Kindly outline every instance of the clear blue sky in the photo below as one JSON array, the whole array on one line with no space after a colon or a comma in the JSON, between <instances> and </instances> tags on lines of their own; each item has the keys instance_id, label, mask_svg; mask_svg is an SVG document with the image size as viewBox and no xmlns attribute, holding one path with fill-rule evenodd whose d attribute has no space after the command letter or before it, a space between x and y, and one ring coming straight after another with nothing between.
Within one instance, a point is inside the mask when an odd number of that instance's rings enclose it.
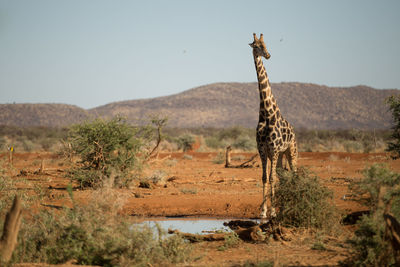
<instances>
[{"instance_id":1,"label":"clear blue sky","mask_svg":"<svg viewBox=\"0 0 400 267\"><path fill-rule=\"evenodd\" d=\"M265 65L272 82L307 82L335 86L350 86L362 84L378 88L400 88L400 1L337 0L333 1L232 1L213 0L209 1L169 1L39 0L0 0L0 103L61 103L74 104L84 108L90 108L115 101L154 97L174 94L198 86L216 82L250 82L257 81L250 46L253 32L262 33L272 57Z\"/></svg>"}]
</instances>

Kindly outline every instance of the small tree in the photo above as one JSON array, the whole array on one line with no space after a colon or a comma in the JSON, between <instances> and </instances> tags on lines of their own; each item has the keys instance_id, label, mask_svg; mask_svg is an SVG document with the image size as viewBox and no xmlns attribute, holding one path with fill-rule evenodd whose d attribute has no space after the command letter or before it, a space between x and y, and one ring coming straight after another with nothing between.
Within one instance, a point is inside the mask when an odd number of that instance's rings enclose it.
<instances>
[{"instance_id":1,"label":"small tree","mask_svg":"<svg viewBox=\"0 0 400 267\"><path fill-rule=\"evenodd\" d=\"M71 170L72 178L78 181L81 187L86 187L101 186L103 181L107 178L112 179L111 183L114 185L125 186L132 178L130 172L132 169L141 169L141 160L138 156L146 143L149 143L147 139L150 136L151 128L147 127L133 127L128 125L124 119L117 117L108 121L100 119L72 126L69 133L68 140L72 153L81 157L80 166L76 167Z\"/></svg>"},{"instance_id":2,"label":"small tree","mask_svg":"<svg viewBox=\"0 0 400 267\"><path fill-rule=\"evenodd\" d=\"M392 159L396 159L400 157L400 95L396 95L398 96L390 96L386 101L389 106L390 111L392 112L392 116L394 124L392 128L393 131L391 135L391 139L388 143L387 151L392 152Z\"/></svg>"},{"instance_id":3,"label":"small tree","mask_svg":"<svg viewBox=\"0 0 400 267\"><path fill-rule=\"evenodd\" d=\"M177 139L177 143L180 150L181 149L185 152L191 150L193 145L195 142L195 138L193 135L189 134L185 134L181 136Z\"/></svg>"},{"instance_id":4,"label":"small tree","mask_svg":"<svg viewBox=\"0 0 400 267\"><path fill-rule=\"evenodd\" d=\"M162 132L163 127L167 124L168 119L165 117L166 118L161 118L155 115L151 118L151 121L152 125L156 127L157 137L156 143L153 149L147 154L146 159L146 160L158 153L159 146L161 142L164 138L164 136Z\"/></svg>"}]
</instances>

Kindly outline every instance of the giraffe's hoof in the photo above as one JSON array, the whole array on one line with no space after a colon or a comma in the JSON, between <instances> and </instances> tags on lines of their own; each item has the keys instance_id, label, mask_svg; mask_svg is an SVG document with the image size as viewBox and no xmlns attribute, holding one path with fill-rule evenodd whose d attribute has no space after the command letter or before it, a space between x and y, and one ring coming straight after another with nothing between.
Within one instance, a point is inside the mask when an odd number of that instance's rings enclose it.
<instances>
[{"instance_id":1,"label":"giraffe's hoof","mask_svg":"<svg viewBox=\"0 0 400 267\"><path fill-rule=\"evenodd\" d=\"M276 210L275 212L275 208L272 208L271 213L271 218L273 218L277 217Z\"/></svg>"},{"instance_id":2,"label":"giraffe's hoof","mask_svg":"<svg viewBox=\"0 0 400 267\"><path fill-rule=\"evenodd\" d=\"M262 211L260 215L261 220L262 219L266 219L267 217L267 211Z\"/></svg>"}]
</instances>

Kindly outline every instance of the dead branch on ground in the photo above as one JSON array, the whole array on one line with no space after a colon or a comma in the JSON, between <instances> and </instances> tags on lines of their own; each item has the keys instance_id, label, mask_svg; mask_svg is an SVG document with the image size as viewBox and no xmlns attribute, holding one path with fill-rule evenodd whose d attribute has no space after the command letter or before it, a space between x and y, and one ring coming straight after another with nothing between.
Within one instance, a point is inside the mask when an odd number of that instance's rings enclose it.
<instances>
[{"instance_id":1,"label":"dead branch on ground","mask_svg":"<svg viewBox=\"0 0 400 267\"><path fill-rule=\"evenodd\" d=\"M233 165L231 162L231 154L232 150L231 146L228 146L226 149L226 159L225 168L249 168L254 167L254 166L256 163L255 159L257 158L258 154L253 155L250 159L238 165Z\"/></svg>"},{"instance_id":2,"label":"dead branch on ground","mask_svg":"<svg viewBox=\"0 0 400 267\"><path fill-rule=\"evenodd\" d=\"M15 197L12 206L10 210L6 215L6 217L3 229L3 234L0 240L0 262L8 262L11 258L14 249L17 243L17 238L19 230L22 217L21 202L17 195Z\"/></svg>"},{"instance_id":3,"label":"dead branch on ground","mask_svg":"<svg viewBox=\"0 0 400 267\"><path fill-rule=\"evenodd\" d=\"M228 223L224 223L224 225L229 227L241 240L248 242L261 242L265 241L270 235L276 240L282 240L287 241L291 239L288 237L286 229L271 221L267 223L263 224L258 224L252 221L233 220ZM176 234L187 240L191 242L212 241L222 241L226 239L226 237L232 234L231 232L208 234L196 234L186 233L176 230L169 229L168 232L170 234Z\"/></svg>"},{"instance_id":4,"label":"dead branch on ground","mask_svg":"<svg viewBox=\"0 0 400 267\"><path fill-rule=\"evenodd\" d=\"M224 241L227 237L233 233L228 232L224 233L204 234L197 234L185 233L178 230L173 230L169 229L168 232L170 234L177 234L183 238L188 240L193 243L195 242L208 241ZM265 238L259 226L255 226L248 228L239 228L234 231L238 236L241 240L252 242L259 242L264 240Z\"/></svg>"}]
</instances>

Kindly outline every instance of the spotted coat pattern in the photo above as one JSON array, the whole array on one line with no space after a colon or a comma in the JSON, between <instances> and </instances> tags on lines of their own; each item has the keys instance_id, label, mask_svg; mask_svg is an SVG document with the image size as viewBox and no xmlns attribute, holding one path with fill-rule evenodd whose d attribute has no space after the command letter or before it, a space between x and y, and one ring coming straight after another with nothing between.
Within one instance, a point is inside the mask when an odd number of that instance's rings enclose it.
<instances>
[{"instance_id":1,"label":"spotted coat pattern","mask_svg":"<svg viewBox=\"0 0 400 267\"><path fill-rule=\"evenodd\" d=\"M261 216L263 218L267 218L267 198L269 189L271 207L271 216L275 216L275 210L273 206L275 193L275 184L277 179L276 170L277 166L282 168L282 158L285 155L292 170L296 171L297 167L297 156L298 158L297 145L294 130L290 123L282 117L280 110L272 93L269 79L262 61L262 56L269 60L270 56L267 50L261 33L259 40L254 33L254 42L249 45L253 48L253 54L257 75L260 99L259 120L257 127L257 131L256 138L258 150L261 159L262 165L263 197ZM269 178L268 175L268 158L271 162Z\"/></svg>"}]
</instances>

